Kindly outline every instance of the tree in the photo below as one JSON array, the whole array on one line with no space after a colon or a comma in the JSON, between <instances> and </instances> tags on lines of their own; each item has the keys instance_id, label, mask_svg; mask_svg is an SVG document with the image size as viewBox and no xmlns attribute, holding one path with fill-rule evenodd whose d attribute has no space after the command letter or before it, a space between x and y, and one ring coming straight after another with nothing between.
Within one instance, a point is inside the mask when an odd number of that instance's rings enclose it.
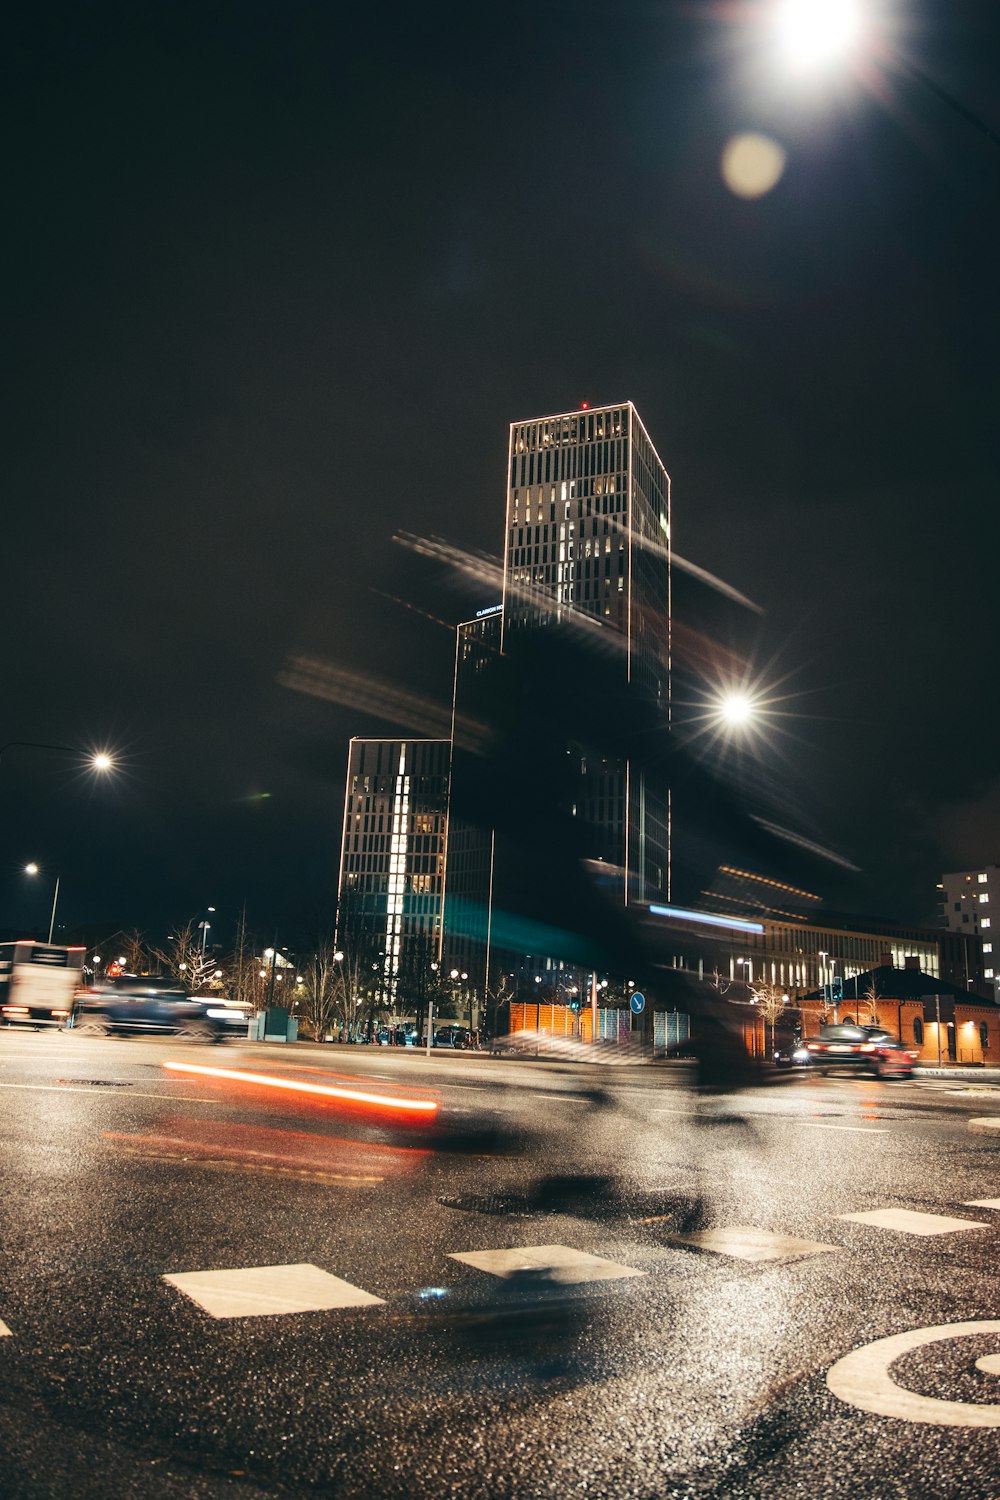
<instances>
[{"instance_id":1,"label":"tree","mask_svg":"<svg viewBox=\"0 0 1000 1500\"><path fill-rule=\"evenodd\" d=\"M437 940L434 933L427 931L415 934L404 941L400 958L400 965L396 978L396 998L408 1009L413 1008L418 1036L422 1035L426 1022L428 1004L433 1004L437 1015L441 1015L442 986L440 965L437 959Z\"/></svg>"},{"instance_id":2,"label":"tree","mask_svg":"<svg viewBox=\"0 0 1000 1500\"><path fill-rule=\"evenodd\" d=\"M171 975L192 994L198 994L210 989L219 990L224 987L224 976L216 974L219 967L216 957L204 952L195 919L191 918L171 934L166 949L153 949L151 955L166 972Z\"/></svg>"},{"instance_id":3,"label":"tree","mask_svg":"<svg viewBox=\"0 0 1000 1500\"><path fill-rule=\"evenodd\" d=\"M766 981L761 981L751 986L752 1002L765 1023L765 1048L767 1043L767 1027L770 1027L770 1053L774 1048L774 1036L776 1024L785 1012L787 1005L787 995L781 987Z\"/></svg>"},{"instance_id":4,"label":"tree","mask_svg":"<svg viewBox=\"0 0 1000 1500\"><path fill-rule=\"evenodd\" d=\"M862 1016L866 1017L863 1024L879 1025L878 1005L879 998L877 983L874 976L858 1008L857 1018L860 1022Z\"/></svg>"},{"instance_id":5,"label":"tree","mask_svg":"<svg viewBox=\"0 0 1000 1500\"><path fill-rule=\"evenodd\" d=\"M357 900L355 893L345 892L338 911L336 947L344 955L339 964L342 988L345 1021L350 1034L357 1035L365 1028L371 1029L379 1002L383 997L384 975L384 954L373 917Z\"/></svg>"},{"instance_id":6,"label":"tree","mask_svg":"<svg viewBox=\"0 0 1000 1500\"><path fill-rule=\"evenodd\" d=\"M330 937L320 940L314 955L302 965L302 985L297 988L302 1016L306 1027L316 1039L322 1041L337 1023L346 1020L345 991L341 968L342 961L335 958L336 950Z\"/></svg>"},{"instance_id":7,"label":"tree","mask_svg":"<svg viewBox=\"0 0 1000 1500\"><path fill-rule=\"evenodd\" d=\"M234 948L231 956L224 966L228 974L229 997L235 1002L257 1012L266 1009L269 977L266 964L262 958L253 935L248 933L245 906L237 924Z\"/></svg>"}]
</instances>

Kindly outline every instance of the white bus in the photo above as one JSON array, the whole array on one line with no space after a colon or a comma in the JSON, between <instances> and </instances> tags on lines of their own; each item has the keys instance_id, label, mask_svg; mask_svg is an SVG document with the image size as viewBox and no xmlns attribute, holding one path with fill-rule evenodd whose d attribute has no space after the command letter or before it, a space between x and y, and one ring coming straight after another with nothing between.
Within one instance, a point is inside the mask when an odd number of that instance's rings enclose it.
<instances>
[{"instance_id":1,"label":"white bus","mask_svg":"<svg viewBox=\"0 0 1000 1500\"><path fill-rule=\"evenodd\" d=\"M0 1019L5 1025L34 1027L51 1026L66 1026L70 1023L77 991L81 985L85 948L60 946L28 940L0 943Z\"/></svg>"}]
</instances>

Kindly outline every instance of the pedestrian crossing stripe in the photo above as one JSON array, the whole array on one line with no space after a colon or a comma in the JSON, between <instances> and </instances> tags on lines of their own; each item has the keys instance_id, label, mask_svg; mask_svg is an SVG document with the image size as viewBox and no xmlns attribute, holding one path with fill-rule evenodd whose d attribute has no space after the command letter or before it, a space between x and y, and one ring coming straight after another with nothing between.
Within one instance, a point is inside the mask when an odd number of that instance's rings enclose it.
<instances>
[{"instance_id":1,"label":"pedestrian crossing stripe","mask_svg":"<svg viewBox=\"0 0 1000 1500\"><path fill-rule=\"evenodd\" d=\"M385 1300L309 1262L167 1273L161 1278L215 1319L285 1315L306 1312L382 1306ZM495 1276L507 1279L529 1271L544 1274L552 1283L572 1285L645 1276L648 1272L569 1245L547 1244L452 1252L447 1258ZM784 1263L840 1250L842 1246L745 1226L726 1226L667 1237L669 1242L754 1263ZM889 1208L834 1216L840 1220L884 1230L926 1236L960 1232L991 1227L982 1221L898 1208ZM967 1200L966 1206L1000 1210L1000 1199ZM11 1336L12 1330L0 1319L0 1337Z\"/></svg>"},{"instance_id":2,"label":"pedestrian crossing stripe","mask_svg":"<svg viewBox=\"0 0 1000 1500\"><path fill-rule=\"evenodd\" d=\"M0 1337L12 1336L12 1331L4 1321L0 1319Z\"/></svg>"},{"instance_id":3,"label":"pedestrian crossing stripe","mask_svg":"<svg viewBox=\"0 0 1000 1500\"><path fill-rule=\"evenodd\" d=\"M509 1277L524 1271L548 1272L550 1280L563 1284L577 1284L595 1281L644 1276L646 1272L564 1245L550 1245L509 1247L505 1249L451 1253L449 1258L501 1277Z\"/></svg>"},{"instance_id":4,"label":"pedestrian crossing stripe","mask_svg":"<svg viewBox=\"0 0 1000 1500\"><path fill-rule=\"evenodd\" d=\"M264 1316L381 1304L383 1300L309 1263L290 1264L166 1274L162 1279L182 1292L213 1318Z\"/></svg>"},{"instance_id":5,"label":"pedestrian crossing stripe","mask_svg":"<svg viewBox=\"0 0 1000 1500\"><path fill-rule=\"evenodd\" d=\"M705 1230L671 1237L675 1242L753 1262L785 1261L838 1250L843 1247L743 1226Z\"/></svg>"},{"instance_id":6,"label":"pedestrian crossing stripe","mask_svg":"<svg viewBox=\"0 0 1000 1500\"><path fill-rule=\"evenodd\" d=\"M895 1208L867 1212L842 1214L835 1217L843 1220L921 1236L929 1236L989 1227L984 1222Z\"/></svg>"}]
</instances>

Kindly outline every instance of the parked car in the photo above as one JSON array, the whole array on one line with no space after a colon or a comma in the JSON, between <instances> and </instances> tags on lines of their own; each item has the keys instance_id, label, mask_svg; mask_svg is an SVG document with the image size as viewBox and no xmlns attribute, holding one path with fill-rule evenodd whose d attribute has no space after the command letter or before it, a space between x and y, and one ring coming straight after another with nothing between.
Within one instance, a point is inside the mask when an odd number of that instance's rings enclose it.
<instances>
[{"instance_id":1,"label":"parked car","mask_svg":"<svg viewBox=\"0 0 1000 1500\"><path fill-rule=\"evenodd\" d=\"M879 1077L912 1077L913 1063L919 1058L919 1052L908 1049L899 1039L880 1027L842 1023L823 1026L817 1036L806 1038L804 1044L812 1064L825 1074L839 1067L870 1072Z\"/></svg>"},{"instance_id":2,"label":"parked car","mask_svg":"<svg viewBox=\"0 0 1000 1500\"><path fill-rule=\"evenodd\" d=\"M84 1035L99 1036L110 1034L171 1034L204 1041L221 1041L228 1037L246 1037L248 1016L243 1007L227 1005L222 998L190 996L170 977L124 975L111 980L106 987L82 993L78 1000L74 1017L74 1028Z\"/></svg>"}]
</instances>

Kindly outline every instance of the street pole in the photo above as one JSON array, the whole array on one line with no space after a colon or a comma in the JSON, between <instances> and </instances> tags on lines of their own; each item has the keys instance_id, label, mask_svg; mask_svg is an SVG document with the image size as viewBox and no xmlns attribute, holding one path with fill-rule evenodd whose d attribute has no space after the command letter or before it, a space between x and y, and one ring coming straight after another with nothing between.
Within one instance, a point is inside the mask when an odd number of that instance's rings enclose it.
<instances>
[{"instance_id":1,"label":"street pole","mask_svg":"<svg viewBox=\"0 0 1000 1500\"><path fill-rule=\"evenodd\" d=\"M597 976L596 971L592 971L591 978L591 987L590 1000L592 1032L591 1039L592 1045L597 1043L598 1009L597 1003L598 999Z\"/></svg>"},{"instance_id":2,"label":"street pole","mask_svg":"<svg viewBox=\"0 0 1000 1500\"><path fill-rule=\"evenodd\" d=\"M937 1049L939 1070L942 1066L941 1025L940 996L940 992L935 993L936 1015Z\"/></svg>"},{"instance_id":3,"label":"street pole","mask_svg":"<svg viewBox=\"0 0 1000 1500\"><path fill-rule=\"evenodd\" d=\"M429 1060L431 1054L433 1023L433 1017L434 1009L433 1000L428 1000L427 1013L426 1054Z\"/></svg>"},{"instance_id":4,"label":"street pole","mask_svg":"<svg viewBox=\"0 0 1000 1500\"><path fill-rule=\"evenodd\" d=\"M56 913L60 884L60 878L57 874L55 881L54 893L50 920L50 924L48 936L48 942L52 945L54 930Z\"/></svg>"}]
</instances>

